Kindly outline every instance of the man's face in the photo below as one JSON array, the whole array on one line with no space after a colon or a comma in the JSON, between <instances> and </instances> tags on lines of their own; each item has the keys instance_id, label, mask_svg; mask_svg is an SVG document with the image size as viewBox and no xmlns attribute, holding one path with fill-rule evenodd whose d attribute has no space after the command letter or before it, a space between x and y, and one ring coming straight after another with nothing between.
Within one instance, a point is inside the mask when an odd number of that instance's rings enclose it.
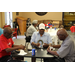
<instances>
[{"instance_id":1,"label":"man's face","mask_svg":"<svg viewBox=\"0 0 75 75\"><path fill-rule=\"evenodd\" d=\"M44 33L44 29L39 29L39 32L42 36Z\"/></svg>"},{"instance_id":2,"label":"man's face","mask_svg":"<svg viewBox=\"0 0 75 75\"><path fill-rule=\"evenodd\" d=\"M8 39L12 37L12 32L8 32L10 33L7 33L7 37Z\"/></svg>"},{"instance_id":3,"label":"man's face","mask_svg":"<svg viewBox=\"0 0 75 75\"><path fill-rule=\"evenodd\" d=\"M64 40L65 36L61 34L56 33L58 34L57 35L60 40Z\"/></svg>"}]
</instances>

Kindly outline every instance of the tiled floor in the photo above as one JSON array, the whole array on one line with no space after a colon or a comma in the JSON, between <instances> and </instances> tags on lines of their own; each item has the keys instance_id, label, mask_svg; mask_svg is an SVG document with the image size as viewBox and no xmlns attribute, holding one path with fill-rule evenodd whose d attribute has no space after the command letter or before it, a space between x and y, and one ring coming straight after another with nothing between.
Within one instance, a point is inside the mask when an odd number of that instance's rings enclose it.
<instances>
[{"instance_id":1,"label":"tiled floor","mask_svg":"<svg viewBox=\"0 0 75 75\"><path fill-rule=\"evenodd\" d=\"M14 36L13 38L14 44L17 45L21 45L19 44L25 45L25 36L23 35L19 36L17 36L17 40ZM69 30L68 33L72 38L74 41L75 42L74 38L75 40L75 36L73 32L72 34ZM28 62L31 62L31 58L24 57L24 60ZM36 62L41 62L41 59L38 59L37 57Z\"/></svg>"}]
</instances>

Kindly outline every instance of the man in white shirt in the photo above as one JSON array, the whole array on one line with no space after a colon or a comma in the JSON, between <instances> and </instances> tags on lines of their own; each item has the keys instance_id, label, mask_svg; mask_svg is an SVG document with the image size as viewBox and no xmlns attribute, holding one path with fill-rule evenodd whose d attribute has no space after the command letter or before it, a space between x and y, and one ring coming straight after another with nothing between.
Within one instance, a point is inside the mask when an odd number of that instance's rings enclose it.
<instances>
[{"instance_id":1,"label":"man in white shirt","mask_svg":"<svg viewBox=\"0 0 75 75\"><path fill-rule=\"evenodd\" d=\"M26 40L30 41L32 34L37 31L36 27L38 24L38 20L33 20L32 25L28 27L30 28L27 29L26 36L27 37Z\"/></svg>"},{"instance_id":2,"label":"man in white shirt","mask_svg":"<svg viewBox=\"0 0 75 75\"><path fill-rule=\"evenodd\" d=\"M38 48L46 48L50 45L52 44L52 40L50 34L46 32L45 31L45 25L42 23L40 23L39 26L39 31L38 32L34 32L31 38L31 42L30 40L32 46ZM36 61L36 57L35 59L33 56L32 61ZM44 60L45 62L45 57Z\"/></svg>"},{"instance_id":3,"label":"man in white shirt","mask_svg":"<svg viewBox=\"0 0 75 75\"><path fill-rule=\"evenodd\" d=\"M32 45L36 47L42 47L46 48L50 45L52 44L52 40L50 34L46 32L45 31L45 26L42 22L40 25L39 23L39 31L38 32L34 32L31 38L31 45Z\"/></svg>"},{"instance_id":4,"label":"man in white shirt","mask_svg":"<svg viewBox=\"0 0 75 75\"><path fill-rule=\"evenodd\" d=\"M33 20L32 25L28 27L30 28L27 29L26 36L32 36L33 32L37 31L36 28L36 27L38 24L38 20Z\"/></svg>"}]
</instances>

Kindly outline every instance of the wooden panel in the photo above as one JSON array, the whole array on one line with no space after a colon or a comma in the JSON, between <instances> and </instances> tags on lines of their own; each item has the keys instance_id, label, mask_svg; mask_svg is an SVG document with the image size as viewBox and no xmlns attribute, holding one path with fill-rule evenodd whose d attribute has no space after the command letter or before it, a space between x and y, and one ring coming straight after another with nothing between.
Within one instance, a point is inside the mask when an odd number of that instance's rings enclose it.
<instances>
[{"instance_id":1,"label":"wooden panel","mask_svg":"<svg viewBox=\"0 0 75 75\"><path fill-rule=\"evenodd\" d=\"M24 35L24 32L26 32L26 20L28 19L21 17L17 17L17 21L20 29L21 35Z\"/></svg>"}]
</instances>

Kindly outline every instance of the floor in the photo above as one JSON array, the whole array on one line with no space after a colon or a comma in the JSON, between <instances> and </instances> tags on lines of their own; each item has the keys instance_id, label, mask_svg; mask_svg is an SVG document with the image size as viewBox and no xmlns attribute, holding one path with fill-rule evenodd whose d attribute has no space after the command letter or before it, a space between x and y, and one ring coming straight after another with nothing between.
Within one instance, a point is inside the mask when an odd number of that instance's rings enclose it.
<instances>
[{"instance_id":1,"label":"floor","mask_svg":"<svg viewBox=\"0 0 75 75\"><path fill-rule=\"evenodd\" d=\"M19 44L25 45L25 36L23 35L19 35L18 37L17 35L17 40L14 36L13 38L14 44L17 45L21 45ZM74 37L75 39L75 37L74 33L72 33L69 31L67 31L70 36L71 36L75 43ZM31 62L31 58L24 57L24 61ZM41 59L38 59L37 57L36 62L41 62ZM29 47L30 47L30 46L29 45ZM43 63L43 60L42 61Z\"/></svg>"}]
</instances>

